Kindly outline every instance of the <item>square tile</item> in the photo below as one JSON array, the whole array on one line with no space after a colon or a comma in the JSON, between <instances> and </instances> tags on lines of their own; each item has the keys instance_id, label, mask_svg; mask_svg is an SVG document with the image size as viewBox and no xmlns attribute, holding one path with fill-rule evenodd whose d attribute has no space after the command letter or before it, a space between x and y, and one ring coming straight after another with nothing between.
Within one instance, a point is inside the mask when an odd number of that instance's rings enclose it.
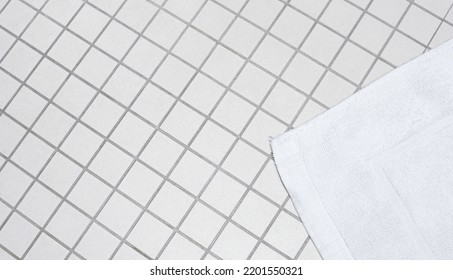
<instances>
[{"instance_id":1,"label":"square tile","mask_svg":"<svg viewBox=\"0 0 453 280\"><path fill-rule=\"evenodd\" d=\"M152 43L145 39L141 37L133 47L126 57L124 62L132 68L147 78L154 72L156 68L164 58L165 52L161 49Z\"/></svg>"},{"instance_id":2,"label":"square tile","mask_svg":"<svg viewBox=\"0 0 453 280\"><path fill-rule=\"evenodd\" d=\"M97 131L106 136L108 136L110 132L115 125L123 114L124 109L114 102L108 98L101 94L96 97L96 98L85 113L82 118L85 123L93 128Z\"/></svg>"},{"instance_id":3,"label":"square tile","mask_svg":"<svg viewBox=\"0 0 453 280\"><path fill-rule=\"evenodd\" d=\"M423 53L425 49L424 47L413 40L404 35L399 32L395 32L382 53L381 57L396 66L398 66Z\"/></svg>"},{"instance_id":4,"label":"square tile","mask_svg":"<svg viewBox=\"0 0 453 280\"><path fill-rule=\"evenodd\" d=\"M65 202L61 206L58 211L53 217L49 224L47 225L46 230L64 243L70 247L72 247L83 232L89 224L90 220L80 212Z\"/></svg>"},{"instance_id":5,"label":"square tile","mask_svg":"<svg viewBox=\"0 0 453 280\"><path fill-rule=\"evenodd\" d=\"M162 182L163 178L139 162L135 162L134 164L120 184L118 189L123 192L134 200L143 205L146 205L152 196L158 188Z\"/></svg>"},{"instance_id":6,"label":"square tile","mask_svg":"<svg viewBox=\"0 0 453 280\"><path fill-rule=\"evenodd\" d=\"M157 9L153 4L145 0L133 0L131 1L127 1L116 16L119 20L123 22L137 31L140 32L144 29L146 25L151 19L154 15L156 13Z\"/></svg>"},{"instance_id":7,"label":"square tile","mask_svg":"<svg viewBox=\"0 0 453 280\"><path fill-rule=\"evenodd\" d=\"M41 181L61 195L64 196L73 184L79 175L81 173L82 169L74 163L60 153L57 152L52 158L49 163L41 174L39 178Z\"/></svg>"},{"instance_id":8,"label":"square tile","mask_svg":"<svg viewBox=\"0 0 453 280\"><path fill-rule=\"evenodd\" d=\"M12 160L23 168L27 171L36 176L39 172L42 169L54 150L54 149L42 141L32 134L28 134L23 141L17 150L12 154Z\"/></svg>"},{"instance_id":9,"label":"square tile","mask_svg":"<svg viewBox=\"0 0 453 280\"><path fill-rule=\"evenodd\" d=\"M257 105L259 105L264 97L268 92L271 87L275 81L275 78L265 72L259 68L248 62L232 86L232 89L236 91L244 97L251 101Z\"/></svg>"},{"instance_id":10,"label":"square tile","mask_svg":"<svg viewBox=\"0 0 453 280\"><path fill-rule=\"evenodd\" d=\"M20 257L23 255L38 233L40 231L36 227L20 216L14 212L0 232L0 243L7 248L13 253Z\"/></svg>"},{"instance_id":11,"label":"square tile","mask_svg":"<svg viewBox=\"0 0 453 280\"><path fill-rule=\"evenodd\" d=\"M104 14L93 7L89 5L84 5L80 11L69 25L69 29L73 30L76 33L80 35L88 41L93 42L98 36L103 29L109 21L109 17Z\"/></svg>"},{"instance_id":12,"label":"square tile","mask_svg":"<svg viewBox=\"0 0 453 280\"><path fill-rule=\"evenodd\" d=\"M172 52L196 67L199 67L209 54L213 47L215 42L199 32L192 28L188 28L174 48Z\"/></svg>"},{"instance_id":13,"label":"square tile","mask_svg":"<svg viewBox=\"0 0 453 280\"><path fill-rule=\"evenodd\" d=\"M134 32L130 30L123 25L115 21L111 21L96 43L96 45L114 57L119 60L123 57L134 42L137 36Z\"/></svg>"},{"instance_id":14,"label":"square tile","mask_svg":"<svg viewBox=\"0 0 453 280\"><path fill-rule=\"evenodd\" d=\"M340 48L344 41L344 39L338 35L321 25L317 24L312 31L307 39L302 46L301 50L307 54L311 57L325 65L329 65L333 58Z\"/></svg>"},{"instance_id":15,"label":"square tile","mask_svg":"<svg viewBox=\"0 0 453 280\"><path fill-rule=\"evenodd\" d=\"M75 36L68 31L64 31L64 32L57 41L52 47L49 52L49 56L54 59L65 67L71 70L73 69L85 53L89 46L88 44Z\"/></svg>"},{"instance_id":16,"label":"square tile","mask_svg":"<svg viewBox=\"0 0 453 280\"><path fill-rule=\"evenodd\" d=\"M350 2L362 8L363 9L365 9L369 3L371 1L369 0L353 0Z\"/></svg>"},{"instance_id":17,"label":"square tile","mask_svg":"<svg viewBox=\"0 0 453 280\"><path fill-rule=\"evenodd\" d=\"M22 87L7 108L6 111L9 114L24 125L30 127L35 121L46 105L47 101L36 94L26 87Z\"/></svg>"},{"instance_id":18,"label":"square tile","mask_svg":"<svg viewBox=\"0 0 453 280\"><path fill-rule=\"evenodd\" d=\"M141 211L141 209L137 206L121 195L115 192L104 207L97 218L98 220L119 235L124 236L130 228L138 216Z\"/></svg>"},{"instance_id":19,"label":"square tile","mask_svg":"<svg viewBox=\"0 0 453 280\"><path fill-rule=\"evenodd\" d=\"M257 236L261 237L264 232L277 212L278 208L263 198L252 192L249 192L233 216L232 219L238 223L243 226Z\"/></svg>"},{"instance_id":20,"label":"square tile","mask_svg":"<svg viewBox=\"0 0 453 280\"><path fill-rule=\"evenodd\" d=\"M230 92L224 97L219 105L215 110L212 116L212 118L227 128L238 134L242 131L244 127L255 110L253 106Z\"/></svg>"},{"instance_id":21,"label":"square tile","mask_svg":"<svg viewBox=\"0 0 453 280\"><path fill-rule=\"evenodd\" d=\"M185 24L171 15L164 11L160 11L149 26L144 33L144 35L163 47L169 49L175 42L185 28ZM191 5L188 2L187 5Z\"/></svg>"},{"instance_id":22,"label":"square tile","mask_svg":"<svg viewBox=\"0 0 453 280\"><path fill-rule=\"evenodd\" d=\"M48 141L55 146L57 146L68 132L73 125L75 120L65 113L53 105L49 105L41 116L38 121L34 126L32 130Z\"/></svg>"},{"instance_id":23,"label":"square tile","mask_svg":"<svg viewBox=\"0 0 453 280\"><path fill-rule=\"evenodd\" d=\"M100 88L111 73L117 64L115 61L99 51L98 49L92 48L85 57L75 70L75 73L79 75L93 85L98 88Z\"/></svg>"},{"instance_id":24,"label":"square tile","mask_svg":"<svg viewBox=\"0 0 453 280\"><path fill-rule=\"evenodd\" d=\"M90 0L89 2L93 4L102 10L111 15L113 15L118 9L122 4L125 1L121 0Z\"/></svg>"},{"instance_id":25,"label":"square tile","mask_svg":"<svg viewBox=\"0 0 453 280\"><path fill-rule=\"evenodd\" d=\"M156 83L176 96L179 96L181 92L186 86L195 72L193 69L178 59L172 56L168 56L163 63L158 69L152 79Z\"/></svg>"},{"instance_id":26,"label":"square tile","mask_svg":"<svg viewBox=\"0 0 453 280\"><path fill-rule=\"evenodd\" d=\"M253 50L256 46L262 37L264 33L259 29L241 18L237 18L232 25L225 35L222 39L223 43L234 49L234 50L247 57L248 57Z\"/></svg>"},{"instance_id":27,"label":"square tile","mask_svg":"<svg viewBox=\"0 0 453 280\"><path fill-rule=\"evenodd\" d=\"M0 29L0 58L4 56L9 49L13 44L15 41L15 37L10 34L4 30L2 29Z\"/></svg>"},{"instance_id":28,"label":"square tile","mask_svg":"<svg viewBox=\"0 0 453 280\"><path fill-rule=\"evenodd\" d=\"M282 77L282 78L290 83L307 94L311 92L321 76L325 69L320 65L303 55L298 53L291 62L289 66L286 70Z\"/></svg>"},{"instance_id":29,"label":"square tile","mask_svg":"<svg viewBox=\"0 0 453 280\"><path fill-rule=\"evenodd\" d=\"M453 26L448 23L444 22L440 25L440 26L439 30L436 33L433 39L430 43L429 45L432 49L433 48L453 38Z\"/></svg>"},{"instance_id":30,"label":"square tile","mask_svg":"<svg viewBox=\"0 0 453 280\"><path fill-rule=\"evenodd\" d=\"M159 191L148 208L148 209L173 226L177 226L187 211L194 201L194 199L190 196L169 182L167 181Z\"/></svg>"},{"instance_id":31,"label":"square tile","mask_svg":"<svg viewBox=\"0 0 453 280\"><path fill-rule=\"evenodd\" d=\"M45 0L26 0L25 2L29 3L29 4L38 9L42 7L45 2ZM1 7L4 4L0 4ZM4 0L3 2L5 2Z\"/></svg>"},{"instance_id":32,"label":"square tile","mask_svg":"<svg viewBox=\"0 0 453 280\"><path fill-rule=\"evenodd\" d=\"M202 68L204 72L216 79L225 85L229 85L232 80L236 75L244 62L244 60L232 52L228 50L222 46L218 45L205 64Z\"/></svg>"},{"instance_id":33,"label":"square tile","mask_svg":"<svg viewBox=\"0 0 453 280\"><path fill-rule=\"evenodd\" d=\"M143 152L140 157L143 161L163 174L167 174L181 154L183 150L183 147L168 137L158 131L153 137Z\"/></svg>"},{"instance_id":34,"label":"square tile","mask_svg":"<svg viewBox=\"0 0 453 280\"><path fill-rule=\"evenodd\" d=\"M38 183L34 183L32 187L18 206L18 210L35 222L40 226L43 226L47 221L61 200L54 194L48 190Z\"/></svg>"},{"instance_id":35,"label":"square tile","mask_svg":"<svg viewBox=\"0 0 453 280\"><path fill-rule=\"evenodd\" d=\"M253 188L279 204L282 204L286 198L287 198L288 194L285 188L282 183L278 173L277 172L275 165L272 161L269 161L257 180L253 186Z\"/></svg>"},{"instance_id":36,"label":"square tile","mask_svg":"<svg viewBox=\"0 0 453 280\"><path fill-rule=\"evenodd\" d=\"M388 23L394 26L396 25L398 21L401 17L408 6L409 2L405 0L374 0L368 10L373 14L382 19Z\"/></svg>"},{"instance_id":37,"label":"square tile","mask_svg":"<svg viewBox=\"0 0 453 280\"><path fill-rule=\"evenodd\" d=\"M357 87L346 81L340 77L330 72L328 72L321 82L313 95L313 97L320 101L327 106L332 107L336 105L354 93Z\"/></svg>"},{"instance_id":38,"label":"square tile","mask_svg":"<svg viewBox=\"0 0 453 280\"><path fill-rule=\"evenodd\" d=\"M284 121L289 124L295 118L298 111L306 100L306 97L285 84L281 82L278 82L269 95L263 105L263 108Z\"/></svg>"},{"instance_id":39,"label":"square tile","mask_svg":"<svg viewBox=\"0 0 453 280\"><path fill-rule=\"evenodd\" d=\"M428 44L432 37L435 33L441 23L439 19L438 19L426 12L416 6L412 5L399 26L399 30L406 33L410 36L424 44Z\"/></svg>"},{"instance_id":40,"label":"square tile","mask_svg":"<svg viewBox=\"0 0 453 280\"><path fill-rule=\"evenodd\" d=\"M222 167L229 172L230 172L240 180L247 184L250 184L261 168L264 163L265 159L264 155L243 142L244 141L239 141L235 146L223 164Z\"/></svg>"},{"instance_id":41,"label":"square tile","mask_svg":"<svg viewBox=\"0 0 453 280\"><path fill-rule=\"evenodd\" d=\"M90 130L82 124L78 123L77 124L72 131L63 144L61 150L66 153L80 163L86 165L103 141L103 139L99 136ZM80 148L83 147L83 149Z\"/></svg>"},{"instance_id":42,"label":"square tile","mask_svg":"<svg viewBox=\"0 0 453 280\"><path fill-rule=\"evenodd\" d=\"M322 260L321 255L320 257L319 253L314 245L312 240L310 238L310 240L305 246L298 259L301 260Z\"/></svg>"},{"instance_id":43,"label":"square tile","mask_svg":"<svg viewBox=\"0 0 453 280\"><path fill-rule=\"evenodd\" d=\"M154 129L146 123L131 113L127 113L123 118L111 136L110 139L118 144L123 148L130 152L131 154L136 155L141 149L150 136Z\"/></svg>"},{"instance_id":44,"label":"square tile","mask_svg":"<svg viewBox=\"0 0 453 280\"><path fill-rule=\"evenodd\" d=\"M365 82L364 83L365 86L369 84L385 74L394 69L395 68L386 63L380 60L377 60L372 69L366 78Z\"/></svg>"},{"instance_id":45,"label":"square tile","mask_svg":"<svg viewBox=\"0 0 453 280\"><path fill-rule=\"evenodd\" d=\"M101 149L94 160L90 165L90 169L112 185L116 185L119 179L121 178L133 159L110 143L106 143Z\"/></svg>"},{"instance_id":46,"label":"square tile","mask_svg":"<svg viewBox=\"0 0 453 280\"><path fill-rule=\"evenodd\" d=\"M421 0L414 1L422 6L435 14L440 17L444 17L450 8L450 7L453 3L453 1L451 0L439 0L437 1Z\"/></svg>"},{"instance_id":47,"label":"square tile","mask_svg":"<svg viewBox=\"0 0 453 280\"><path fill-rule=\"evenodd\" d=\"M1 63L1 66L13 75L19 79L23 81L30 73L39 61L41 57L41 55L23 43L18 41L11 50Z\"/></svg>"},{"instance_id":48,"label":"square tile","mask_svg":"<svg viewBox=\"0 0 453 280\"><path fill-rule=\"evenodd\" d=\"M83 3L82 1L78 0L68 0L64 1L54 0L50 0L43 9L43 12L59 22L64 25L66 25L76 12Z\"/></svg>"},{"instance_id":49,"label":"square tile","mask_svg":"<svg viewBox=\"0 0 453 280\"><path fill-rule=\"evenodd\" d=\"M130 243L143 252L152 258L155 258L156 256L165 244L173 231L172 229L149 214L148 213L144 213L130 234L127 239ZM148 234L143 234L143 232L148 232Z\"/></svg>"},{"instance_id":50,"label":"square tile","mask_svg":"<svg viewBox=\"0 0 453 280\"><path fill-rule=\"evenodd\" d=\"M24 258L27 260L64 260L66 255L68 254L68 250L58 243L53 239L43 232L36 241L31 249Z\"/></svg>"},{"instance_id":51,"label":"square tile","mask_svg":"<svg viewBox=\"0 0 453 280\"><path fill-rule=\"evenodd\" d=\"M254 145L263 151L269 154L271 153L270 144L270 140L274 137L281 134L286 130L287 126L276 120L276 119L261 111L258 111L245 131L243 135L243 138L249 141Z\"/></svg>"},{"instance_id":52,"label":"square tile","mask_svg":"<svg viewBox=\"0 0 453 280\"><path fill-rule=\"evenodd\" d=\"M391 33L392 29L383 23L372 17L366 14L362 19L352 34L351 39L374 53L377 55L389 37Z\"/></svg>"},{"instance_id":53,"label":"square tile","mask_svg":"<svg viewBox=\"0 0 453 280\"><path fill-rule=\"evenodd\" d=\"M210 121L208 121L197 136L195 140L191 145L194 150L200 153L200 154L216 164L220 163L220 162L233 143L236 137L214 123Z\"/></svg>"},{"instance_id":54,"label":"square tile","mask_svg":"<svg viewBox=\"0 0 453 280\"><path fill-rule=\"evenodd\" d=\"M341 34L347 36L350 32L362 13L359 9L355 7L343 0L333 0L328 6L320 20L327 25Z\"/></svg>"},{"instance_id":55,"label":"square tile","mask_svg":"<svg viewBox=\"0 0 453 280\"><path fill-rule=\"evenodd\" d=\"M97 90L95 90L74 76L70 76L59 92L54 98L54 102L70 113L77 117L85 110L87 106L90 101L94 96Z\"/></svg>"},{"instance_id":56,"label":"square tile","mask_svg":"<svg viewBox=\"0 0 453 280\"><path fill-rule=\"evenodd\" d=\"M22 36L23 39L41 51L46 52L57 37L60 32L61 32L62 28L44 16L39 14L34 20L32 25L28 27Z\"/></svg>"},{"instance_id":57,"label":"square tile","mask_svg":"<svg viewBox=\"0 0 453 280\"><path fill-rule=\"evenodd\" d=\"M302 223L289 215L287 213L281 212L277 218L264 238L265 241L274 246L292 258L294 258L296 254L301 247L307 237L308 236Z\"/></svg>"},{"instance_id":58,"label":"square tile","mask_svg":"<svg viewBox=\"0 0 453 280\"><path fill-rule=\"evenodd\" d=\"M104 260L109 259L120 242L121 241L103 228L96 224L92 224L80 242L75 249L79 253L84 257L89 260Z\"/></svg>"},{"instance_id":59,"label":"square tile","mask_svg":"<svg viewBox=\"0 0 453 280\"><path fill-rule=\"evenodd\" d=\"M200 29L216 39L219 39L234 18L234 14L222 7L212 1L208 1L201 10L193 22L194 26Z\"/></svg>"},{"instance_id":60,"label":"square tile","mask_svg":"<svg viewBox=\"0 0 453 280\"><path fill-rule=\"evenodd\" d=\"M231 223L229 222L217 240L212 248L212 252L213 252L220 257L225 260L241 260L247 259L248 256L252 251L258 240Z\"/></svg>"},{"instance_id":61,"label":"square tile","mask_svg":"<svg viewBox=\"0 0 453 280\"><path fill-rule=\"evenodd\" d=\"M25 134L26 130L10 118L3 114L0 117L0 132L1 130L3 135L0 144L0 153L6 156L9 156L13 150Z\"/></svg>"},{"instance_id":62,"label":"square tile","mask_svg":"<svg viewBox=\"0 0 453 280\"><path fill-rule=\"evenodd\" d=\"M203 246L208 247L226 220L211 210L207 207L200 203L196 203L180 228L182 232L183 232L192 238ZM204 230L199 230L202 228Z\"/></svg>"},{"instance_id":63,"label":"square tile","mask_svg":"<svg viewBox=\"0 0 453 280\"><path fill-rule=\"evenodd\" d=\"M187 151L182 158L178 163L176 167L171 174L169 178L193 194L198 195L211 176L214 171L214 167L196 155L189 151Z\"/></svg>"},{"instance_id":64,"label":"square tile","mask_svg":"<svg viewBox=\"0 0 453 280\"><path fill-rule=\"evenodd\" d=\"M123 243L122 245L113 258L115 260L146 260L147 258L137 251L129 246Z\"/></svg>"},{"instance_id":65,"label":"square tile","mask_svg":"<svg viewBox=\"0 0 453 280\"><path fill-rule=\"evenodd\" d=\"M224 3L220 3L224 6L234 11L234 12L238 12L244 5L246 1L247 0L231 0L229 1L225 1Z\"/></svg>"},{"instance_id":66,"label":"square tile","mask_svg":"<svg viewBox=\"0 0 453 280\"><path fill-rule=\"evenodd\" d=\"M256 250L251 258L253 260L287 260L287 258L282 256L281 254L270 248L270 247L263 243L261 243Z\"/></svg>"},{"instance_id":67,"label":"square tile","mask_svg":"<svg viewBox=\"0 0 453 280\"><path fill-rule=\"evenodd\" d=\"M332 66L332 69L338 72L354 82L358 83L362 80L364 76L371 66L372 62L374 61L375 57L356 46L348 42L341 51L337 58L335 60Z\"/></svg>"},{"instance_id":68,"label":"square tile","mask_svg":"<svg viewBox=\"0 0 453 280\"><path fill-rule=\"evenodd\" d=\"M204 117L196 112L185 105L178 102L174 108L173 108L161 127L166 131L183 143L188 144L196 132L203 121Z\"/></svg>"},{"instance_id":69,"label":"square tile","mask_svg":"<svg viewBox=\"0 0 453 280\"><path fill-rule=\"evenodd\" d=\"M165 4L164 8L168 10L176 15L186 21L190 21L201 7L204 1L202 0L196 0L189 2L182 0L170 0L165 3Z\"/></svg>"},{"instance_id":70,"label":"square tile","mask_svg":"<svg viewBox=\"0 0 453 280\"><path fill-rule=\"evenodd\" d=\"M182 100L183 100L203 113L207 115L209 114L215 105L222 94L226 89L220 85L204 75L199 72L192 81L182 96Z\"/></svg>"},{"instance_id":71,"label":"square tile","mask_svg":"<svg viewBox=\"0 0 453 280\"><path fill-rule=\"evenodd\" d=\"M2 9L2 13L0 15L0 26L4 27L16 35L20 35L32 19L35 14L35 11L20 1L9 1L9 3Z\"/></svg>"},{"instance_id":72,"label":"square tile","mask_svg":"<svg viewBox=\"0 0 453 280\"><path fill-rule=\"evenodd\" d=\"M3 223L5 220L9 215L12 209L8 206L2 202L0 202L0 223Z\"/></svg>"},{"instance_id":73,"label":"square tile","mask_svg":"<svg viewBox=\"0 0 453 280\"><path fill-rule=\"evenodd\" d=\"M250 0L242 11L241 15L245 17L260 26L261 28L268 29L271 24L274 20L282 8L283 4L276 0Z\"/></svg>"},{"instance_id":74,"label":"square tile","mask_svg":"<svg viewBox=\"0 0 453 280\"><path fill-rule=\"evenodd\" d=\"M276 75L279 75L294 53L294 50L282 43L276 39L268 35L262 42L255 53L253 55L251 59L269 71Z\"/></svg>"},{"instance_id":75,"label":"square tile","mask_svg":"<svg viewBox=\"0 0 453 280\"><path fill-rule=\"evenodd\" d=\"M176 233L159 258L159 260L197 260L201 258L205 251L199 247L178 233Z\"/></svg>"},{"instance_id":76,"label":"square tile","mask_svg":"<svg viewBox=\"0 0 453 280\"><path fill-rule=\"evenodd\" d=\"M32 178L30 177L14 165L8 162L3 168L0 174L0 184L2 187L1 197L7 202L12 205L15 205L19 200L32 182Z\"/></svg>"},{"instance_id":77,"label":"square tile","mask_svg":"<svg viewBox=\"0 0 453 280\"><path fill-rule=\"evenodd\" d=\"M170 95L154 85L148 84L138 97L132 108L135 112L155 125L159 125L162 120L175 101L175 98Z\"/></svg>"},{"instance_id":78,"label":"square tile","mask_svg":"<svg viewBox=\"0 0 453 280\"><path fill-rule=\"evenodd\" d=\"M0 109L3 109L6 105L11 99L16 92L19 87L20 87L20 83L12 77L5 72L1 70L0 71L0 83L2 86L2 93L0 96Z\"/></svg>"},{"instance_id":79,"label":"square tile","mask_svg":"<svg viewBox=\"0 0 453 280\"><path fill-rule=\"evenodd\" d=\"M128 106L136 96L144 85L146 81L128 69L123 66L119 66L112 75L103 89L104 92L117 101L118 101L124 105Z\"/></svg>"},{"instance_id":80,"label":"square tile","mask_svg":"<svg viewBox=\"0 0 453 280\"><path fill-rule=\"evenodd\" d=\"M50 99L56 92L68 75L68 72L67 72L49 60L47 59L43 59L27 81L27 84L32 87L40 93ZM52 77L52 79L48 79L48 77Z\"/></svg>"},{"instance_id":81,"label":"square tile","mask_svg":"<svg viewBox=\"0 0 453 280\"><path fill-rule=\"evenodd\" d=\"M290 7L287 7L282 13L273 27L272 26L271 32L278 37L295 47L298 47L302 41L306 36L308 34L314 23L314 21L306 16Z\"/></svg>"},{"instance_id":82,"label":"square tile","mask_svg":"<svg viewBox=\"0 0 453 280\"><path fill-rule=\"evenodd\" d=\"M112 190L112 189L99 180L89 173L85 172L69 194L68 200L76 205L81 209L91 216L95 217L94 216L98 211Z\"/></svg>"},{"instance_id":83,"label":"square tile","mask_svg":"<svg viewBox=\"0 0 453 280\"><path fill-rule=\"evenodd\" d=\"M291 0L291 5L302 11L315 18L319 18L318 17L325 8L327 3L328 3L328 0Z\"/></svg>"},{"instance_id":84,"label":"square tile","mask_svg":"<svg viewBox=\"0 0 453 280\"><path fill-rule=\"evenodd\" d=\"M225 215L229 216L243 195L246 189L245 187L235 180L221 171L217 171L215 175L202 195L201 199Z\"/></svg>"},{"instance_id":85,"label":"square tile","mask_svg":"<svg viewBox=\"0 0 453 280\"><path fill-rule=\"evenodd\" d=\"M285 205L285 209L289 211L294 214L298 215L293 203L292 200L288 200Z\"/></svg>"}]
</instances>

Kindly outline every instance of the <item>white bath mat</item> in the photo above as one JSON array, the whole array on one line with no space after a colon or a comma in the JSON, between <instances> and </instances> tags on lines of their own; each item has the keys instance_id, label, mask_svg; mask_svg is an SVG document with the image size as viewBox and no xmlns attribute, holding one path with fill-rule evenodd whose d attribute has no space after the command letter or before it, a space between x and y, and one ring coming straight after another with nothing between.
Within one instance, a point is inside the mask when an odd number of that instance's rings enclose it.
<instances>
[{"instance_id":1,"label":"white bath mat","mask_svg":"<svg viewBox=\"0 0 453 280\"><path fill-rule=\"evenodd\" d=\"M313 120L274 139L272 145L275 161L282 180L290 195L304 224L323 258L328 259L453 259L453 41L450 41L397 69Z\"/></svg>"}]
</instances>

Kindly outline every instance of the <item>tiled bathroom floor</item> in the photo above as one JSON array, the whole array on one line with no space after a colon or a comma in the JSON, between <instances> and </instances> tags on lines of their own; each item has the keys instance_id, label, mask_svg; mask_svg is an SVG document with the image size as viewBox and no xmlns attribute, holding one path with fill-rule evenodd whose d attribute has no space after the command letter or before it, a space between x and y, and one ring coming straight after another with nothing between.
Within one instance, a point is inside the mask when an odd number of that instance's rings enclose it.
<instances>
[{"instance_id":1,"label":"tiled bathroom floor","mask_svg":"<svg viewBox=\"0 0 453 280\"><path fill-rule=\"evenodd\" d=\"M453 0L291 0L154 0L0 0L0 259L7 259L311 259L320 258L313 244L305 231L275 170L269 148L269 138L301 124L336 104L370 82L399 65L439 44L453 36Z\"/></svg>"}]
</instances>

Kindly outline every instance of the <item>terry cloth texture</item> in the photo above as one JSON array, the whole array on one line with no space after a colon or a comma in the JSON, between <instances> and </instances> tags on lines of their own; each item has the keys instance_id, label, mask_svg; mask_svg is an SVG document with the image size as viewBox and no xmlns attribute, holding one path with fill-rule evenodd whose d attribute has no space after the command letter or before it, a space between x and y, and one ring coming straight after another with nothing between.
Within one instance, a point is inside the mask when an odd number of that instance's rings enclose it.
<instances>
[{"instance_id":1,"label":"terry cloth texture","mask_svg":"<svg viewBox=\"0 0 453 280\"><path fill-rule=\"evenodd\" d=\"M452 40L400 67L313 120L272 140L272 147L277 169L307 230L324 259L453 259L453 41Z\"/></svg>"}]
</instances>

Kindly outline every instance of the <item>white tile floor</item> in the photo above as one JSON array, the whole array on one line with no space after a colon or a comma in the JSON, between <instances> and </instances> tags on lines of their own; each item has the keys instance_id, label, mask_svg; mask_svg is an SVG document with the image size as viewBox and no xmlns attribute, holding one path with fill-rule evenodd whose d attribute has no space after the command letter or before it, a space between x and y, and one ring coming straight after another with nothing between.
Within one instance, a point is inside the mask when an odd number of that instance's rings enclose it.
<instances>
[{"instance_id":1,"label":"white tile floor","mask_svg":"<svg viewBox=\"0 0 453 280\"><path fill-rule=\"evenodd\" d=\"M268 139L304 122L333 106L373 80L408 60L453 37L453 0L291 0L195 0L127 0L0 0L0 259L59 259L318 259L319 255L299 220L273 166Z\"/></svg>"}]
</instances>

